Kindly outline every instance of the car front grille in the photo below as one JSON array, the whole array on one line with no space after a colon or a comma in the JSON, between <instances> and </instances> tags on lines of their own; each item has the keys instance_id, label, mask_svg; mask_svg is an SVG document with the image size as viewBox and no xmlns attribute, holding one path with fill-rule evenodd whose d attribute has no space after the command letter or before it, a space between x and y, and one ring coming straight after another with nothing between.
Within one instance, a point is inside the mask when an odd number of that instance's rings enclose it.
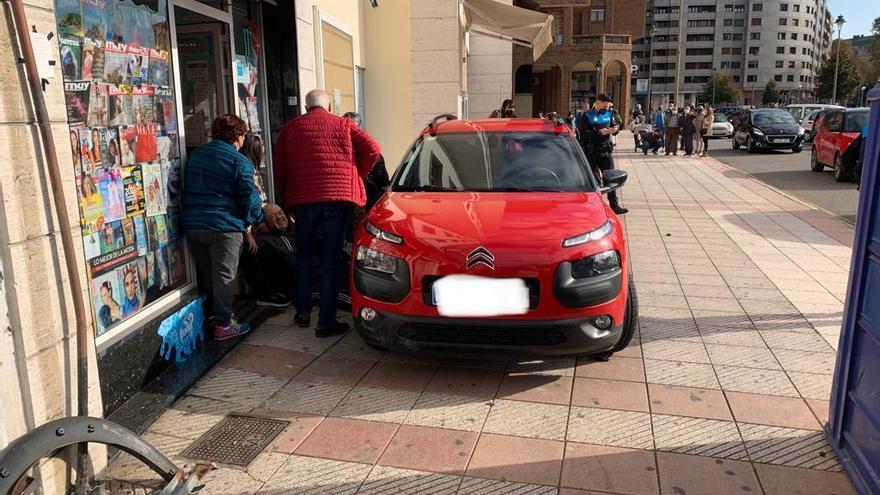
<instances>
[{"instance_id":1,"label":"car front grille","mask_svg":"<svg viewBox=\"0 0 880 495\"><path fill-rule=\"evenodd\" d=\"M540 281L535 278L525 278L524 281L529 291L529 309L532 310L537 309L540 301ZM442 277L438 276L427 276L422 278L422 292L424 304L428 306L434 306L432 295L432 288L434 283Z\"/></svg>"},{"instance_id":2,"label":"car front grille","mask_svg":"<svg viewBox=\"0 0 880 495\"><path fill-rule=\"evenodd\" d=\"M512 328L457 324L435 323L406 323L398 331L399 336L412 341L433 343L475 345L518 346L542 346L559 345L566 341L565 335L560 330L544 328Z\"/></svg>"}]
</instances>

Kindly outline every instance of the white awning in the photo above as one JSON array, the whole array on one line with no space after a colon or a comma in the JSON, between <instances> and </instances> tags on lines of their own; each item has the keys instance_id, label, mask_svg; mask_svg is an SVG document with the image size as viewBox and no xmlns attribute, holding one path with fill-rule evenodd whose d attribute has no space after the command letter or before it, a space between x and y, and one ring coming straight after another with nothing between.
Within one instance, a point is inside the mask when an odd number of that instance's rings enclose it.
<instances>
[{"instance_id":1,"label":"white awning","mask_svg":"<svg viewBox=\"0 0 880 495\"><path fill-rule=\"evenodd\" d=\"M502 39L509 40L515 43L532 48L534 61L538 59L553 41L552 28L553 16L551 15L498 2L494 0L462 0L467 18L467 26L470 31Z\"/></svg>"}]
</instances>

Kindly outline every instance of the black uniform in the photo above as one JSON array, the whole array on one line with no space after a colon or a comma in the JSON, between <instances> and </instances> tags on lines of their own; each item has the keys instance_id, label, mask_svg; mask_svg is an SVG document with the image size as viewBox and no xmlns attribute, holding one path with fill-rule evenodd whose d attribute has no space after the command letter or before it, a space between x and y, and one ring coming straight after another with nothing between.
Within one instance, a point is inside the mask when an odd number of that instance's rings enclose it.
<instances>
[{"instance_id":1,"label":"black uniform","mask_svg":"<svg viewBox=\"0 0 880 495\"><path fill-rule=\"evenodd\" d=\"M601 182L602 171L614 169L614 163L612 153L613 148L611 139L611 135L603 135L599 133L600 129L620 126L620 120L616 113L607 109L599 111L592 108L581 116L578 122L578 134L580 142L589 161ZM619 207L619 201L615 190L608 194L609 202L613 208Z\"/></svg>"}]
</instances>

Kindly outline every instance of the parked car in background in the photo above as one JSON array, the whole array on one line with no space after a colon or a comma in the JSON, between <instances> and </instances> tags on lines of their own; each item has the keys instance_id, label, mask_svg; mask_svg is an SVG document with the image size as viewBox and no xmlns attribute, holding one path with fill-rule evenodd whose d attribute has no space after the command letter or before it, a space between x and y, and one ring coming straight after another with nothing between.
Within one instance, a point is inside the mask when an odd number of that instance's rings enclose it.
<instances>
[{"instance_id":1,"label":"parked car in background","mask_svg":"<svg viewBox=\"0 0 880 495\"><path fill-rule=\"evenodd\" d=\"M822 172L825 167L832 167L836 181L841 182L855 179L856 162L858 158L858 150L851 150L853 143L859 136L869 117L869 107L861 108L837 109L829 110L817 125L811 157L811 169L815 172Z\"/></svg>"},{"instance_id":2,"label":"parked car in background","mask_svg":"<svg viewBox=\"0 0 880 495\"><path fill-rule=\"evenodd\" d=\"M709 137L718 138L729 138L733 135L734 127L726 116L726 115L719 113L715 113L714 118L709 135Z\"/></svg>"},{"instance_id":3,"label":"parked car in background","mask_svg":"<svg viewBox=\"0 0 880 495\"><path fill-rule=\"evenodd\" d=\"M814 112L811 117L813 119L810 123L810 127L804 140L811 143L814 139L818 130L818 126L824 117L833 108L827 108Z\"/></svg>"},{"instance_id":4,"label":"parked car in background","mask_svg":"<svg viewBox=\"0 0 880 495\"><path fill-rule=\"evenodd\" d=\"M840 109L840 106L834 105L812 103L808 104L791 104L784 107L799 123L803 124L804 119L811 113L815 111L832 108Z\"/></svg>"},{"instance_id":5,"label":"parked car in background","mask_svg":"<svg viewBox=\"0 0 880 495\"><path fill-rule=\"evenodd\" d=\"M744 111L735 127L732 144L734 150L744 147L750 153L760 150L769 149L790 150L795 153L799 153L802 149L804 136L804 130L789 112L783 109L762 108Z\"/></svg>"}]
</instances>

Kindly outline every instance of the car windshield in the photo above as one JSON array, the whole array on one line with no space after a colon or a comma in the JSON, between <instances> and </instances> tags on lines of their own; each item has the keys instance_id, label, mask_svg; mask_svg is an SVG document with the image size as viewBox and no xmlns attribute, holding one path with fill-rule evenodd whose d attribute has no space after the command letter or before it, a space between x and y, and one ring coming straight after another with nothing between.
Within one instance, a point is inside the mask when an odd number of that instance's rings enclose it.
<instances>
[{"instance_id":1,"label":"car windshield","mask_svg":"<svg viewBox=\"0 0 880 495\"><path fill-rule=\"evenodd\" d=\"M802 117L804 111L804 107L789 107L785 109L793 116L793 117L797 119Z\"/></svg>"},{"instance_id":2,"label":"car windshield","mask_svg":"<svg viewBox=\"0 0 880 495\"><path fill-rule=\"evenodd\" d=\"M754 124L759 127L764 125L783 124L795 124L797 123L794 118L790 113L783 111L771 111L769 112L766 111L762 112L755 112L753 115Z\"/></svg>"},{"instance_id":3,"label":"car windshield","mask_svg":"<svg viewBox=\"0 0 880 495\"><path fill-rule=\"evenodd\" d=\"M859 111L857 112L848 112L845 117L844 132L861 132L863 128L868 121L869 115L869 111Z\"/></svg>"},{"instance_id":4,"label":"car windshield","mask_svg":"<svg viewBox=\"0 0 880 495\"><path fill-rule=\"evenodd\" d=\"M595 181L575 139L569 134L526 132L474 132L470 133L440 133L435 136L426 135L405 159L392 187L393 191L547 191L570 192L595 191Z\"/></svg>"},{"instance_id":5,"label":"car windshield","mask_svg":"<svg viewBox=\"0 0 880 495\"><path fill-rule=\"evenodd\" d=\"M713 122L718 123L724 123L729 121L728 119L724 114L716 113L714 116Z\"/></svg>"}]
</instances>

